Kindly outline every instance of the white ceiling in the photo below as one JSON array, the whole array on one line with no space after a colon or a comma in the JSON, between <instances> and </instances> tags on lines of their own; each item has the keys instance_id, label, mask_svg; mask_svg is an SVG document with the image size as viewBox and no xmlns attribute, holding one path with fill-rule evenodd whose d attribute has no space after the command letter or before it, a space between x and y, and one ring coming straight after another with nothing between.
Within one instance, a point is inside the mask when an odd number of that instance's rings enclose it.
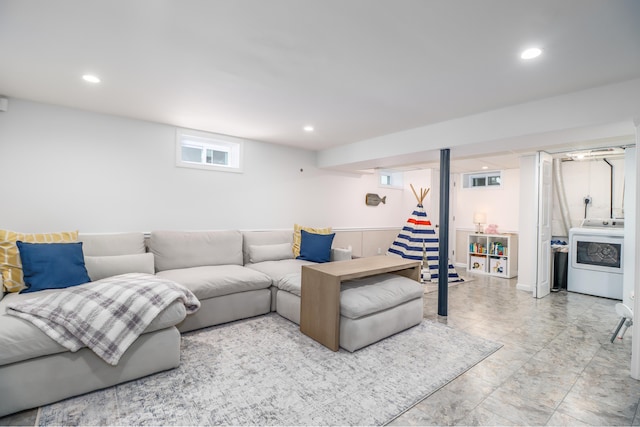
<instances>
[{"instance_id":1,"label":"white ceiling","mask_svg":"<svg viewBox=\"0 0 640 427\"><path fill-rule=\"evenodd\" d=\"M491 171L509 169L515 169L520 167L520 158L525 155L532 155L539 149L543 149L555 158L562 159L571 159L570 153L586 153L585 160L601 160L603 157L609 159L619 158L624 155L624 148L635 145L634 136L621 136L609 138L597 138L557 144L550 144L544 147L539 147L534 150L525 148L497 152L489 150L490 155L461 155L451 159L450 170L453 173L475 172L485 170ZM432 169L440 169L439 158L432 161L405 165L394 169L401 170Z\"/></svg>"},{"instance_id":2,"label":"white ceiling","mask_svg":"<svg viewBox=\"0 0 640 427\"><path fill-rule=\"evenodd\" d=\"M489 110L640 77L640 1L636 0L235 0L57 0L0 0L0 94L15 97L316 150L337 146ZM527 62L518 58L521 50L536 44L545 50L539 59ZM97 74L103 82L95 86L81 80L83 73ZM317 129L311 135L301 129L309 123Z\"/></svg>"}]
</instances>

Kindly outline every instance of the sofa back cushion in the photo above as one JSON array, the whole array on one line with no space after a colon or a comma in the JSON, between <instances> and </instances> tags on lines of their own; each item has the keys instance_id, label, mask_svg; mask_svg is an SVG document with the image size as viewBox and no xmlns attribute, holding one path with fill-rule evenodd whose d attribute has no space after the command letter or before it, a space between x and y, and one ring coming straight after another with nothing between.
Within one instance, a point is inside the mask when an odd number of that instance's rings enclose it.
<instances>
[{"instance_id":1,"label":"sofa back cushion","mask_svg":"<svg viewBox=\"0 0 640 427\"><path fill-rule=\"evenodd\" d=\"M83 252L85 256L113 256L146 253L144 233L139 232L132 232L130 233L87 234L81 233L78 236L78 240L83 242Z\"/></svg>"},{"instance_id":2,"label":"sofa back cushion","mask_svg":"<svg viewBox=\"0 0 640 427\"><path fill-rule=\"evenodd\" d=\"M154 263L154 256L150 253L138 253L136 254L106 256L84 256L85 267L92 281L96 281L106 278L128 273L142 273L155 274Z\"/></svg>"},{"instance_id":3,"label":"sofa back cushion","mask_svg":"<svg viewBox=\"0 0 640 427\"><path fill-rule=\"evenodd\" d=\"M145 238L143 232L129 232L127 233L113 233L91 234L80 233L78 238L83 244L83 250L86 269L92 281L127 273L155 273L153 254L146 253Z\"/></svg>"},{"instance_id":4,"label":"sofa back cushion","mask_svg":"<svg viewBox=\"0 0 640 427\"><path fill-rule=\"evenodd\" d=\"M152 231L149 241L149 249L154 255L156 272L161 271L184 268L221 265L243 265L242 240L242 234L234 229L227 231Z\"/></svg>"},{"instance_id":5,"label":"sofa back cushion","mask_svg":"<svg viewBox=\"0 0 640 427\"><path fill-rule=\"evenodd\" d=\"M250 263L256 263L268 261L278 261L293 258L292 245L289 243L283 243L279 244L259 245L249 245L249 259Z\"/></svg>"},{"instance_id":6,"label":"sofa back cushion","mask_svg":"<svg viewBox=\"0 0 640 427\"><path fill-rule=\"evenodd\" d=\"M293 240L293 234L292 230L275 230L273 231L246 231L242 232L243 240L243 260L244 264L252 263L251 258L252 254L256 255L255 246L263 246L280 245L285 243L292 244ZM293 258L293 252L291 252L291 257L288 258ZM250 246L254 246L253 251ZM268 248L260 248L264 250Z\"/></svg>"}]
</instances>

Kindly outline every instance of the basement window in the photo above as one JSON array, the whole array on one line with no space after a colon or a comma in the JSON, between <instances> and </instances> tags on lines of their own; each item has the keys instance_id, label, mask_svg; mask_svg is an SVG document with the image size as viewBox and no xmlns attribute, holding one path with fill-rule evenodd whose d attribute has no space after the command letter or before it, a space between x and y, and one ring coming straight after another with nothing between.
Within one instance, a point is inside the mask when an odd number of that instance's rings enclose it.
<instances>
[{"instance_id":1,"label":"basement window","mask_svg":"<svg viewBox=\"0 0 640 427\"><path fill-rule=\"evenodd\" d=\"M382 170L378 172L379 178L379 186L381 187L401 189L403 188L403 172L399 171L386 170Z\"/></svg>"},{"instance_id":2,"label":"basement window","mask_svg":"<svg viewBox=\"0 0 640 427\"><path fill-rule=\"evenodd\" d=\"M491 172L482 172L466 173L462 175L463 179L463 188L481 188L492 187L496 188L501 186L502 182L501 177L501 171L493 171Z\"/></svg>"},{"instance_id":3,"label":"basement window","mask_svg":"<svg viewBox=\"0 0 640 427\"><path fill-rule=\"evenodd\" d=\"M176 165L180 167L184 167L218 171L233 172L242 172L242 162L243 142L241 139L228 136L192 130L178 129L176 141Z\"/></svg>"}]
</instances>

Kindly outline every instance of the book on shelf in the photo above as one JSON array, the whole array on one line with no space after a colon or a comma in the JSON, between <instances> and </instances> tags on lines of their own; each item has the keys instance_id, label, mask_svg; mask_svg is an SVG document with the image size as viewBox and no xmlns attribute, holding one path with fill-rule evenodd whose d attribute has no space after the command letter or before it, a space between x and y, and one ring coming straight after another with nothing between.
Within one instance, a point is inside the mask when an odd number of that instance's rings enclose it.
<instances>
[{"instance_id":1,"label":"book on shelf","mask_svg":"<svg viewBox=\"0 0 640 427\"><path fill-rule=\"evenodd\" d=\"M476 242L474 242L470 244L469 251L472 253L482 254L486 253L486 247L483 245Z\"/></svg>"},{"instance_id":2,"label":"book on shelf","mask_svg":"<svg viewBox=\"0 0 640 427\"><path fill-rule=\"evenodd\" d=\"M489 254L491 255L500 256L507 256L507 250L508 248L504 246L504 244L500 242L492 242L490 246L490 250Z\"/></svg>"}]
</instances>

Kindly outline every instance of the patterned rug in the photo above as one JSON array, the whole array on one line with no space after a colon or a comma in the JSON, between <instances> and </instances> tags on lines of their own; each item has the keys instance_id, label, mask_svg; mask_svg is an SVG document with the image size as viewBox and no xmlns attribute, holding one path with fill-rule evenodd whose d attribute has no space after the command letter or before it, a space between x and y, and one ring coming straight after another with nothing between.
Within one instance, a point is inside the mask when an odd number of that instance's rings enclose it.
<instances>
[{"instance_id":1,"label":"patterned rug","mask_svg":"<svg viewBox=\"0 0 640 427\"><path fill-rule=\"evenodd\" d=\"M175 369L42 407L38 415L38 425L381 425L389 422L500 348L498 344L437 323L425 320L417 326L353 353L342 350L333 352L300 333L298 326L273 313L268 315L183 334L181 366Z\"/></svg>"},{"instance_id":2,"label":"patterned rug","mask_svg":"<svg viewBox=\"0 0 640 427\"><path fill-rule=\"evenodd\" d=\"M424 294L426 294L438 291L439 284L431 282L423 282L424 290ZM460 275L463 280L454 282L448 282L448 287L451 288L457 286L461 284L466 284L475 280L475 277L468 277Z\"/></svg>"}]
</instances>

